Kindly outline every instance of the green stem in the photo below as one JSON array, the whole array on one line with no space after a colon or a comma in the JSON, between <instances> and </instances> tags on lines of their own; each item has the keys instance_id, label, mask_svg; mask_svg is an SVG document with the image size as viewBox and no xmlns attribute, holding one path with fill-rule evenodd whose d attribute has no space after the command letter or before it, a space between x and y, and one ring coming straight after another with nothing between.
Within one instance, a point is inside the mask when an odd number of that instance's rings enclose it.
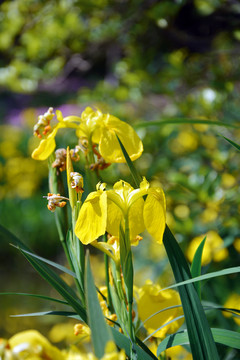
<instances>
[{"instance_id":1,"label":"green stem","mask_svg":"<svg viewBox=\"0 0 240 360\"><path fill-rule=\"evenodd\" d=\"M110 287L109 268L109 259L107 254L104 254L105 272L105 280L107 289L107 293L108 305L111 311L112 312L113 307L111 295L110 291ZM107 242L107 234L105 233L104 237L104 241Z\"/></svg>"},{"instance_id":2,"label":"green stem","mask_svg":"<svg viewBox=\"0 0 240 360\"><path fill-rule=\"evenodd\" d=\"M55 220L59 238L63 247L66 257L70 264L72 263L66 243L66 230L67 222L66 213L64 214L62 209L57 208L55 212ZM56 169L52 167L52 164L54 160L54 156L52 155L51 155L48 160L49 174L49 189L51 193L55 193L55 194L59 192L59 187L63 188L63 184L62 179L58 179Z\"/></svg>"},{"instance_id":3,"label":"green stem","mask_svg":"<svg viewBox=\"0 0 240 360\"><path fill-rule=\"evenodd\" d=\"M128 304L128 319L129 335L132 341L135 342L135 337L133 329L132 315L133 293L133 271L132 256L130 238L129 221L128 217L128 213L127 212L124 219L124 223L125 227L123 236L124 244L122 241L119 246L124 245L124 252L122 248L120 250L124 259L122 259L123 263L125 264L126 268L122 265L123 269L124 281L125 282Z\"/></svg>"},{"instance_id":4,"label":"green stem","mask_svg":"<svg viewBox=\"0 0 240 360\"><path fill-rule=\"evenodd\" d=\"M72 242L73 242L72 246L74 250L73 254L76 258L77 262L77 269L73 269L76 271L74 272L79 271L78 281L76 282L79 293L83 304L85 304L84 282L85 262L85 250L84 246L77 237L74 232L74 231L76 224L78 213L77 209L78 205L77 203L74 208L72 210Z\"/></svg>"}]
</instances>

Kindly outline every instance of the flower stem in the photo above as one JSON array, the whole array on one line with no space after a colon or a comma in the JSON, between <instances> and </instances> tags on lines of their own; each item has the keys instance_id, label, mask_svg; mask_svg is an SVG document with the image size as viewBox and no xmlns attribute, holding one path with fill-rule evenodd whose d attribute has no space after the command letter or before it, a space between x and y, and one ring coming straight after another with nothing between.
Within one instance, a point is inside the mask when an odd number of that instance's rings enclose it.
<instances>
[{"instance_id":1,"label":"flower stem","mask_svg":"<svg viewBox=\"0 0 240 360\"><path fill-rule=\"evenodd\" d=\"M109 259L107 254L104 254L105 272L105 280L107 289L107 293L108 305L111 310L113 309L112 299L111 297L110 288L109 284L110 285L109 268ZM107 242L107 234L105 233L104 237L104 241Z\"/></svg>"}]
</instances>

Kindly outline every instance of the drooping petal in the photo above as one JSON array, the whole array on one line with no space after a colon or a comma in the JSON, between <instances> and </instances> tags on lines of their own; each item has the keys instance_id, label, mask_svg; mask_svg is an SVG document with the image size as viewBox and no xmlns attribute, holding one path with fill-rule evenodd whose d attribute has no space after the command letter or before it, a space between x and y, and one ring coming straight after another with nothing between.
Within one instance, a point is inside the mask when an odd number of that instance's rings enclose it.
<instances>
[{"instance_id":1,"label":"drooping petal","mask_svg":"<svg viewBox=\"0 0 240 360\"><path fill-rule=\"evenodd\" d=\"M107 195L105 191L101 192L102 191L97 191L89 194L87 198L83 204L80 210L75 229L75 233L82 243L87 245L88 244L95 240L100 236L104 234L106 230L107 214Z\"/></svg>"},{"instance_id":2,"label":"drooping petal","mask_svg":"<svg viewBox=\"0 0 240 360\"><path fill-rule=\"evenodd\" d=\"M38 160L46 160L51 154L54 150L56 146L56 143L54 137L52 138L42 139L38 147L33 151L32 155L31 155L33 159Z\"/></svg>"},{"instance_id":3,"label":"drooping petal","mask_svg":"<svg viewBox=\"0 0 240 360\"><path fill-rule=\"evenodd\" d=\"M152 188L148 190L148 194L147 198L145 202L143 213L144 221L146 228L150 234L154 237L157 242L161 244L166 224L166 204L164 192L161 188Z\"/></svg>"},{"instance_id":4,"label":"drooping petal","mask_svg":"<svg viewBox=\"0 0 240 360\"><path fill-rule=\"evenodd\" d=\"M123 144L131 159L131 160L135 160L142 155L143 147L142 142L133 128L128 124L111 115L108 114L103 116L103 126L101 129L101 137L99 143L99 150L102 156L107 162L118 163L125 162L125 159L123 155L118 141L116 135L117 135Z\"/></svg>"}]
</instances>

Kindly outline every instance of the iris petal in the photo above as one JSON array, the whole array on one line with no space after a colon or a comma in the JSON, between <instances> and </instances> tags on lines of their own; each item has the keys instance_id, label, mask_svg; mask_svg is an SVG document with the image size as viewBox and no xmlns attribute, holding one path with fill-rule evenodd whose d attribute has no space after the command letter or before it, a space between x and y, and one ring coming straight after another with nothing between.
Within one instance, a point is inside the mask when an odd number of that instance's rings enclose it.
<instances>
[{"instance_id":1,"label":"iris petal","mask_svg":"<svg viewBox=\"0 0 240 360\"><path fill-rule=\"evenodd\" d=\"M144 200L141 198L140 198L134 202L129 211L129 223L130 235L130 239L131 241L135 240L136 236L144 231L145 229L144 221L143 216Z\"/></svg>"},{"instance_id":2,"label":"iris petal","mask_svg":"<svg viewBox=\"0 0 240 360\"><path fill-rule=\"evenodd\" d=\"M107 196L106 192L97 191L89 194L89 195L82 206L77 220L75 229L75 233L78 237L82 243L86 245L97 239L100 236L104 234L106 229L107 213Z\"/></svg>"},{"instance_id":3,"label":"iris petal","mask_svg":"<svg viewBox=\"0 0 240 360\"><path fill-rule=\"evenodd\" d=\"M144 221L146 228L150 234L154 237L157 242L161 244L166 223L166 203L164 193L161 188L152 188L148 190L148 194L147 198L145 202L143 213Z\"/></svg>"},{"instance_id":4,"label":"iris petal","mask_svg":"<svg viewBox=\"0 0 240 360\"><path fill-rule=\"evenodd\" d=\"M107 208L108 206L107 213L107 227L106 229L109 234L119 237L119 230L120 222L123 221L123 214L120 208L112 201L108 199L107 202Z\"/></svg>"},{"instance_id":5,"label":"iris petal","mask_svg":"<svg viewBox=\"0 0 240 360\"><path fill-rule=\"evenodd\" d=\"M128 124L111 115L106 115L104 119L104 125L101 130L102 131L102 135L99 142L99 150L102 156L107 162L111 162L118 163L125 162L125 159L123 155L119 144L116 135L118 136L129 155L131 160L135 160L141 156L143 150L143 146L141 141L134 129Z\"/></svg>"},{"instance_id":6,"label":"iris petal","mask_svg":"<svg viewBox=\"0 0 240 360\"><path fill-rule=\"evenodd\" d=\"M33 159L38 160L44 160L48 158L54 150L56 146L56 143L54 137L50 138L49 138L41 140L41 141L38 147L33 151L32 155L31 155Z\"/></svg>"}]
</instances>

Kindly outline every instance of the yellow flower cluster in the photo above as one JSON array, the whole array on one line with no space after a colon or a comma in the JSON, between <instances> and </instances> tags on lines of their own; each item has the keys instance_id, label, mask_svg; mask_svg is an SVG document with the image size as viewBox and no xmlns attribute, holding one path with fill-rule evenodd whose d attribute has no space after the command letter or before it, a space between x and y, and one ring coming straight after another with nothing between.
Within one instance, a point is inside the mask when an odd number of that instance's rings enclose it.
<instances>
[{"instance_id":1,"label":"yellow flower cluster","mask_svg":"<svg viewBox=\"0 0 240 360\"><path fill-rule=\"evenodd\" d=\"M25 151L22 146L22 141L26 135L27 129L21 129L15 126L9 125L0 125L0 159L1 157L0 166L0 199L5 198L14 198L16 197L25 199L31 197L39 187L42 180L46 175L46 171L47 169L45 164L38 164L26 155Z\"/></svg>"},{"instance_id":2,"label":"yellow flower cluster","mask_svg":"<svg viewBox=\"0 0 240 360\"><path fill-rule=\"evenodd\" d=\"M228 298L225 303L224 306L226 308L235 309L240 310L240 295L236 293L232 293ZM240 326L240 318L238 317L233 317L234 321ZM232 315L228 312L223 312L223 315L226 317L231 317ZM237 315L239 315L238 313Z\"/></svg>"},{"instance_id":3,"label":"yellow flower cluster","mask_svg":"<svg viewBox=\"0 0 240 360\"><path fill-rule=\"evenodd\" d=\"M216 231L209 231L206 235L206 240L203 251L202 258L202 266L206 265L212 261L219 262L227 258L228 254L228 250L224 247L224 242L221 237L220 237ZM191 242L187 250L187 254L186 254L190 262L192 262L195 253L199 245L204 238L204 235L196 237L191 241Z\"/></svg>"},{"instance_id":4,"label":"yellow flower cluster","mask_svg":"<svg viewBox=\"0 0 240 360\"><path fill-rule=\"evenodd\" d=\"M82 352L75 347L67 351L65 350L60 351L57 347L53 346L45 337L35 330L27 330L19 333L15 335L8 340L0 339L0 359L13 360L84 360L98 360L98 359L94 354ZM110 341L107 343L104 356L100 360L125 360L126 356L124 350L118 352L114 343Z\"/></svg>"}]
</instances>

